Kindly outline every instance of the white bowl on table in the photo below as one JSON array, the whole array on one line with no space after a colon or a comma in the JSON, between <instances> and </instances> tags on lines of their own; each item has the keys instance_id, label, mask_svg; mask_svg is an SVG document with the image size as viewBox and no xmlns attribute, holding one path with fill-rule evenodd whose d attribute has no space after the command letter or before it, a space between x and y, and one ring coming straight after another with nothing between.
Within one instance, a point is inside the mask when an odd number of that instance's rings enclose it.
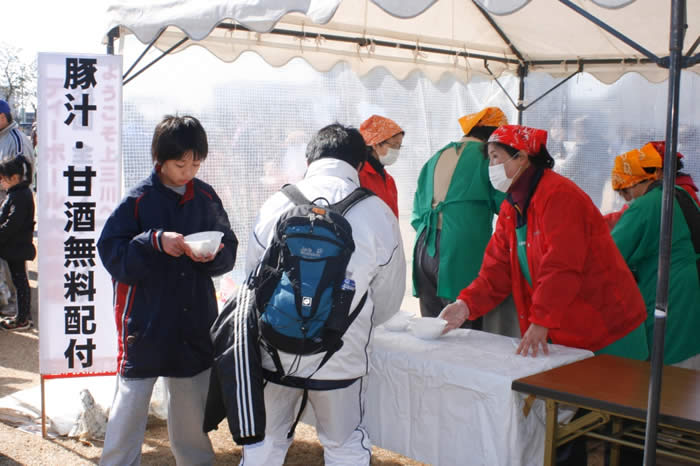
<instances>
[{"instance_id":1,"label":"white bowl on table","mask_svg":"<svg viewBox=\"0 0 700 466\"><path fill-rule=\"evenodd\" d=\"M218 231L205 231L188 235L184 237L185 242L196 256L205 256L213 254L217 252L223 236L223 233Z\"/></svg>"},{"instance_id":2,"label":"white bowl on table","mask_svg":"<svg viewBox=\"0 0 700 466\"><path fill-rule=\"evenodd\" d=\"M384 324L384 328L389 331L398 332L406 331L411 321L415 316L407 311L399 311L386 322Z\"/></svg>"},{"instance_id":3,"label":"white bowl on table","mask_svg":"<svg viewBox=\"0 0 700 466\"><path fill-rule=\"evenodd\" d=\"M419 338L427 340L432 340L440 337L448 321L440 318L423 317L415 319L410 322L409 329L413 335Z\"/></svg>"}]
</instances>

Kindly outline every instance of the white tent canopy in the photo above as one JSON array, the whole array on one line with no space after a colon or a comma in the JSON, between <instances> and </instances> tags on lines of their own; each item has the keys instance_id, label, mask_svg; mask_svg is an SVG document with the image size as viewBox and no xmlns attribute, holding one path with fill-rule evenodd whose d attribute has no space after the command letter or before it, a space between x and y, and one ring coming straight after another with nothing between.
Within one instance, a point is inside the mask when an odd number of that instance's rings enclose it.
<instances>
[{"instance_id":1,"label":"white tent canopy","mask_svg":"<svg viewBox=\"0 0 700 466\"><path fill-rule=\"evenodd\" d=\"M575 4L633 41L649 53L629 45L557 0L220 0L208 2L194 2L187 0L161 0L148 3L122 0L110 7L110 28L119 27L120 37L132 32L143 43L155 42L155 47L164 51L188 37L173 53L195 44L203 46L225 62L234 61L243 51L254 50L273 66L283 65L294 57L302 57L318 71L327 71L340 61L348 62L356 74L363 76L377 66L384 66L398 79L402 79L418 69L435 82L446 72L467 83L475 73L499 75L508 71L516 73L519 65L527 65L527 71L544 71L554 76L569 76L581 65L603 83L612 83L626 72L637 71L654 83L668 78L668 69L657 64L652 57L666 58L669 48L670 0L572 0ZM690 20L686 34L690 48L700 33L700 22ZM700 2L692 1L687 3L687 18L700 18ZM700 64L695 64L691 69L700 74Z\"/></svg>"},{"instance_id":2,"label":"white tent canopy","mask_svg":"<svg viewBox=\"0 0 700 466\"><path fill-rule=\"evenodd\" d=\"M157 0L147 5L133 0L122 0L110 9L109 40L133 33L139 40L167 53L180 51L192 45L201 45L222 60L231 63L244 51L255 51L272 66L280 66L299 56L319 71L329 71L340 62L347 63L358 76L369 76L372 70L381 66L399 80L409 79L416 70L436 83L446 74L466 84L476 74L498 77L505 73L515 73L519 79L518 118L522 118L525 76L532 72L544 72L556 77L571 76L579 71L586 71L603 83L614 83L625 73L636 72L654 84L668 79L666 138L666 160L676 160L670 155L677 150L679 96L681 68L700 74L700 55L697 50L700 43L700 0L670 0L280 0L214 0L207 2L188 0ZM667 297L675 166L671 163L664 166L664 186L656 313L654 353L652 360L652 382L645 454L654 459L665 316ZM609 105L603 97L591 105ZM648 108L647 120L659 108ZM680 32L685 25L685 48ZM587 166L596 166L589 158Z\"/></svg>"}]
</instances>

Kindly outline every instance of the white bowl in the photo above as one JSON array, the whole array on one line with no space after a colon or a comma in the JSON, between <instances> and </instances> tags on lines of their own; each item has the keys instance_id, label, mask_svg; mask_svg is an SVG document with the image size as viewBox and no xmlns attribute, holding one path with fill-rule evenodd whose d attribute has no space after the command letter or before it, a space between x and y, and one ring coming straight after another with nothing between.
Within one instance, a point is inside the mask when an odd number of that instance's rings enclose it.
<instances>
[{"instance_id":1,"label":"white bowl","mask_svg":"<svg viewBox=\"0 0 700 466\"><path fill-rule=\"evenodd\" d=\"M213 254L217 252L223 236L223 233L218 231L205 231L203 232L191 234L184 237L185 242L196 256L205 256Z\"/></svg>"},{"instance_id":2,"label":"white bowl","mask_svg":"<svg viewBox=\"0 0 700 466\"><path fill-rule=\"evenodd\" d=\"M429 340L435 339L441 336L443 330L448 321L440 318L422 317L423 318L414 319L410 324L410 330L413 335L419 338Z\"/></svg>"},{"instance_id":3,"label":"white bowl","mask_svg":"<svg viewBox=\"0 0 700 466\"><path fill-rule=\"evenodd\" d=\"M399 332L407 330L408 326L410 322L415 316L407 311L399 311L386 322L384 324L384 328L390 331Z\"/></svg>"}]
</instances>

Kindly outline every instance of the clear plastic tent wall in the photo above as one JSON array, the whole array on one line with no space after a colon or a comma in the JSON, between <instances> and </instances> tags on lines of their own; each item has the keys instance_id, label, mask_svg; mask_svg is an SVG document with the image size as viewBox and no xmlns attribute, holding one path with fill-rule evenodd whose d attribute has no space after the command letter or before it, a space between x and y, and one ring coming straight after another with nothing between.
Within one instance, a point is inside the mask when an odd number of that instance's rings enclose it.
<instances>
[{"instance_id":1,"label":"clear plastic tent wall","mask_svg":"<svg viewBox=\"0 0 700 466\"><path fill-rule=\"evenodd\" d=\"M400 159L388 169L398 184L400 221L410 271L414 233L409 223L417 176L428 158L447 143L462 137L457 118L487 106L500 106L512 122L518 121L515 109L494 81L476 76L467 85L448 76L435 83L417 71L400 81L380 67L359 78L347 64L339 63L326 73L317 72L303 60L295 59L281 68L273 68L254 53L245 53L234 63L224 63L196 46L163 61L124 87L124 120L123 139L125 188L129 188L151 171L150 144L154 126L166 113L192 114L200 118L208 134L210 152L198 176L213 185L223 201L240 244L233 279L241 283L249 236L260 205L285 183L299 180L305 171L304 148L310 137L320 128L335 121L358 127L364 119L375 113L394 119L406 132ZM667 83L654 84L632 72L609 86L584 73L568 81L524 113L524 124L549 130L549 148L557 160L556 169L578 183L605 213L622 207L621 200L611 191L609 178L614 156L650 141L665 139ZM685 171L700 181L700 109L696 104L700 95L700 75L684 71L681 83L682 96L680 114L679 149L684 155ZM559 81L544 73L531 73L526 80L526 102L534 99ZM512 96L517 96L517 78L507 76L501 81ZM417 300L409 299L411 289L408 285L404 308L417 308Z\"/></svg>"}]
</instances>

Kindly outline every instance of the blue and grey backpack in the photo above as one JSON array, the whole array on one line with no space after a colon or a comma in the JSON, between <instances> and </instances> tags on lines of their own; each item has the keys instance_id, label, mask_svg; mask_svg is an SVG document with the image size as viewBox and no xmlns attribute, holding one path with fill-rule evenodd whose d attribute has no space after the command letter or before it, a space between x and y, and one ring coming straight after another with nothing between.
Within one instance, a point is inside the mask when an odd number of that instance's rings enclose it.
<instances>
[{"instance_id":1,"label":"blue and grey backpack","mask_svg":"<svg viewBox=\"0 0 700 466\"><path fill-rule=\"evenodd\" d=\"M273 238L261 262L253 275L251 285L255 289L262 345L275 361L276 373L266 373L266 378L278 383L306 388L306 380L284 373L277 350L301 356L327 352L317 370L343 345L342 336L364 306L366 293L352 312L350 308L355 291L355 283L345 270L355 249L351 226L343 215L357 203L373 194L365 188L358 188L340 202L330 205L322 197L311 202L293 185L285 185L281 191L296 205L278 219Z\"/></svg>"}]
</instances>

